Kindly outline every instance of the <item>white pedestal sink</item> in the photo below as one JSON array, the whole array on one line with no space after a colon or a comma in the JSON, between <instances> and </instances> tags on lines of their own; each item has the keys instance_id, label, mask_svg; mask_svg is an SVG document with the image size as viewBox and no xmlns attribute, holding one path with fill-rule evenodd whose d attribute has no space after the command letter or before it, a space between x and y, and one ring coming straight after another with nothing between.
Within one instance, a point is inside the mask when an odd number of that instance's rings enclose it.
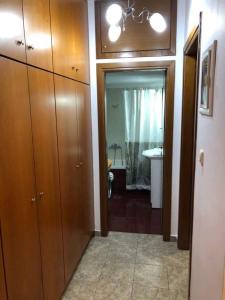
<instances>
[{"instance_id":1,"label":"white pedestal sink","mask_svg":"<svg viewBox=\"0 0 225 300\"><path fill-rule=\"evenodd\" d=\"M152 208L162 208L162 197L163 177L163 149L161 148L156 148L152 149L143 151L142 155L147 158L151 160L151 171L150 177L151 175L151 198Z\"/></svg>"}]
</instances>

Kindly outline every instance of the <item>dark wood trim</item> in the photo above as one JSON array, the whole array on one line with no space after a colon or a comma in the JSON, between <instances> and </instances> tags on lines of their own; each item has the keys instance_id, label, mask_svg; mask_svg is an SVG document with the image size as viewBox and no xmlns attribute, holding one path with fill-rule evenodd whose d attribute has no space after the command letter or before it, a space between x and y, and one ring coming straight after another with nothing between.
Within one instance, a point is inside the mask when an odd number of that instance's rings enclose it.
<instances>
[{"instance_id":1,"label":"dark wood trim","mask_svg":"<svg viewBox=\"0 0 225 300\"><path fill-rule=\"evenodd\" d=\"M166 69L167 74L166 81L166 92L165 115L165 138L164 143L165 155L164 160L163 183L163 238L166 242L170 240L171 221L171 200L172 178L172 161L173 139L173 122L174 100L175 65L175 61L160 61L156 62L133 62L119 63L99 64L97 65L98 105L99 139L100 176L100 197L101 219L101 232L102 236L107 236L108 232L108 211L107 188L107 164L105 118L105 73L107 72L131 70L158 69Z\"/></svg>"},{"instance_id":2,"label":"dark wood trim","mask_svg":"<svg viewBox=\"0 0 225 300\"><path fill-rule=\"evenodd\" d=\"M96 53L97 59L123 58L146 57L172 56L176 56L176 44L177 22L177 0L171 0L171 17L170 48L168 49L162 49L143 51L132 51L124 52L126 51L118 52L112 52L108 53L102 51L101 42L102 41L101 34L101 2L108 2L108 0L96 0L95 3L95 14L96 42Z\"/></svg>"},{"instance_id":3,"label":"dark wood trim","mask_svg":"<svg viewBox=\"0 0 225 300\"><path fill-rule=\"evenodd\" d=\"M180 184L179 207L178 245L178 249L188 250L191 248L193 217L194 188L195 172L196 148L197 121L198 111L198 91L199 73L200 51L200 45L201 25L198 25L191 33L188 38L184 48L184 64L183 87L182 123L181 136L181 152L180 175Z\"/></svg>"},{"instance_id":4,"label":"dark wood trim","mask_svg":"<svg viewBox=\"0 0 225 300\"><path fill-rule=\"evenodd\" d=\"M185 44L184 51L184 71L183 94L182 128L181 145L181 157L180 180L179 218L178 233L178 249L190 249L189 276L189 300L190 298L191 275L192 267L191 263L192 259L192 247L193 225L194 201L195 172L196 166L196 151L197 131L198 109L198 95L199 77L200 63L201 43L202 21L202 13L200 13L200 18L199 25L193 29ZM192 69L187 81L185 79L185 74L188 64L192 64ZM192 109L188 112L184 110L188 102ZM190 125L188 135L183 131L185 126L187 127ZM190 113L188 117L186 113ZM194 62L194 69L193 66L193 60ZM187 155L188 151L190 155ZM186 175L188 171L189 175Z\"/></svg>"}]
</instances>

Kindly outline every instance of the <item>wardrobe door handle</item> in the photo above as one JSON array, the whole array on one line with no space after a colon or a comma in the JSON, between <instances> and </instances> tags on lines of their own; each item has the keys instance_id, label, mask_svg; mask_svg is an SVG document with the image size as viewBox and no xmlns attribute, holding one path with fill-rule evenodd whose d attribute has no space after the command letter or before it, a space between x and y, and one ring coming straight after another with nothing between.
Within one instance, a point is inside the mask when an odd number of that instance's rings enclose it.
<instances>
[{"instance_id":1,"label":"wardrobe door handle","mask_svg":"<svg viewBox=\"0 0 225 300\"><path fill-rule=\"evenodd\" d=\"M34 196L31 200L31 202L35 203L36 202L36 198Z\"/></svg>"},{"instance_id":2,"label":"wardrobe door handle","mask_svg":"<svg viewBox=\"0 0 225 300\"><path fill-rule=\"evenodd\" d=\"M32 45L28 45L27 48L29 50L34 50L34 47Z\"/></svg>"},{"instance_id":3,"label":"wardrobe door handle","mask_svg":"<svg viewBox=\"0 0 225 300\"><path fill-rule=\"evenodd\" d=\"M44 192L40 192L39 195L40 199L43 199L44 195Z\"/></svg>"},{"instance_id":4,"label":"wardrobe door handle","mask_svg":"<svg viewBox=\"0 0 225 300\"><path fill-rule=\"evenodd\" d=\"M72 66L72 70L74 71L74 69L76 73L79 72L80 69L75 67L76 66Z\"/></svg>"},{"instance_id":5,"label":"wardrobe door handle","mask_svg":"<svg viewBox=\"0 0 225 300\"><path fill-rule=\"evenodd\" d=\"M76 168L79 168L81 166L78 164L76 164Z\"/></svg>"},{"instance_id":6,"label":"wardrobe door handle","mask_svg":"<svg viewBox=\"0 0 225 300\"><path fill-rule=\"evenodd\" d=\"M21 40L17 40L15 41L17 46L24 46L24 42Z\"/></svg>"}]
</instances>

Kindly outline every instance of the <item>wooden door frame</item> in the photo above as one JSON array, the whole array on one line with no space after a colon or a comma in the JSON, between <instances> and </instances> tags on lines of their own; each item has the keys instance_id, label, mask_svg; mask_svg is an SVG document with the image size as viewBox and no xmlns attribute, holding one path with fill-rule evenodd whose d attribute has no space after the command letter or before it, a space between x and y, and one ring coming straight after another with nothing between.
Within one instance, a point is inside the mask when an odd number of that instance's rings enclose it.
<instances>
[{"instance_id":1,"label":"wooden door frame","mask_svg":"<svg viewBox=\"0 0 225 300\"><path fill-rule=\"evenodd\" d=\"M179 209L178 232L178 248L184 250L190 250L192 246L193 217L194 205L194 188L195 180L196 158L197 121L198 117L198 92L199 80L200 58L201 32L202 14L200 14L200 21L198 26L194 28L188 38L184 47L184 70L183 93L183 101L181 139L181 148L180 171ZM189 64L186 59L192 57L196 57L195 74L195 81L191 85L190 80L185 81L185 73L188 72ZM185 120L186 110L185 112L186 102L192 103L192 119ZM193 123L193 126L188 133L184 134L183 129ZM193 54L192 50L196 42L197 44L197 49L195 54ZM192 70L188 77L193 76L193 68ZM188 151L189 155L186 155Z\"/></svg>"},{"instance_id":2,"label":"wooden door frame","mask_svg":"<svg viewBox=\"0 0 225 300\"><path fill-rule=\"evenodd\" d=\"M170 241L171 225L171 201L172 179L172 163L173 141L173 125L174 103L175 66L175 61L156 61L152 62L129 62L97 64L97 77L98 99L98 115L99 137L99 156L100 178L100 200L101 222L101 236L108 236L108 208L107 185L107 162L106 141L105 106L105 74L108 72L112 72L138 70L165 69L167 73L166 80L166 92L165 115L165 126L164 149L165 154L164 159L163 184L163 237L164 241Z\"/></svg>"},{"instance_id":3,"label":"wooden door frame","mask_svg":"<svg viewBox=\"0 0 225 300\"><path fill-rule=\"evenodd\" d=\"M192 154L192 159L189 160L188 163L190 167L189 171L191 172L191 181L184 187L181 186L181 180L180 183L179 208L178 233L178 248L183 249L190 250L189 271L189 292L188 299L190 299L191 280L192 264L192 247L193 225L194 203L195 172L196 168L196 161L197 127L198 115L199 83L200 69L201 47L202 20L202 13L200 13L199 22L198 26L195 27L190 34L185 44L184 49L184 71L183 94L183 104L186 99L190 100L190 90L185 90L185 57L193 55L192 50L193 45L197 42L197 50L195 55L196 59L195 76L194 97L192 97L192 101L194 101L194 106L193 121L194 123L192 135L193 139L192 149L190 150ZM181 134L181 164L180 175L182 176L183 169L182 168L182 163L184 159L183 155L185 146L185 136ZM181 195L184 189L189 192L189 198L182 198ZM186 241L180 238L182 234L186 234ZM183 125L184 111L183 109L182 114L182 127ZM181 230L181 226L183 227Z\"/></svg>"}]
</instances>

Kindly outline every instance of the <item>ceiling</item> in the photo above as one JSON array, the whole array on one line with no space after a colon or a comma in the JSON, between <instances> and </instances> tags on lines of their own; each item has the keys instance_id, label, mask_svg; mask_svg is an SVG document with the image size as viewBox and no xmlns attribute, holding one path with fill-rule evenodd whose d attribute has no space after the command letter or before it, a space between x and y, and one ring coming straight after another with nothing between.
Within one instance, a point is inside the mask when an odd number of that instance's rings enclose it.
<instances>
[{"instance_id":1,"label":"ceiling","mask_svg":"<svg viewBox=\"0 0 225 300\"><path fill-rule=\"evenodd\" d=\"M143 88L161 88L165 87L165 79L166 71L163 69L159 69L155 70L144 70L130 71L110 72L106 74L106 88L136 88L134 87Z\"/></svg>"}]
</instances>

